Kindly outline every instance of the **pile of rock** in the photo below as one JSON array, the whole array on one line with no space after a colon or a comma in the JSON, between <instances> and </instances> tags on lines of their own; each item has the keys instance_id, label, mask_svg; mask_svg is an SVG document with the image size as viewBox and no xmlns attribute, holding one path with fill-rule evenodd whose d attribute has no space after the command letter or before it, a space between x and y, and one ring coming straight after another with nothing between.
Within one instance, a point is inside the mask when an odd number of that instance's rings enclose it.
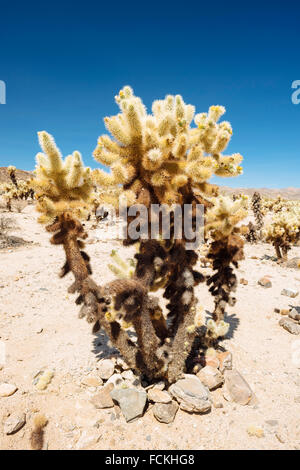
<instances>
[{"instance_id":1,"label":"pile of rock","mask_svg":"<svg viewBox=\"0 0 300 470\"><path fill-rule=\"evenodd\" d=\"M149 385L142 381L132 372L121 358L105 359L100 361L98 367L98 374L102 383L95 394L91 397L91 402L97 409L108 408L118 405L127 422L131 422L144 414L145 410L151 410L155 418L160 422L168 424L174 421L178 409L192 413L209 413L213 404L217 409L224 405L215 401L211 392L222 387L223 396L226 400L245 405L252 402L254 395L250 387L237 370L232 369L232 357L230 352L223 352L207 358L201 369L195 374L186 374L166 390L164 382ZM86 380L86 384L92 383Z\"/></svg>"}]
</instances>

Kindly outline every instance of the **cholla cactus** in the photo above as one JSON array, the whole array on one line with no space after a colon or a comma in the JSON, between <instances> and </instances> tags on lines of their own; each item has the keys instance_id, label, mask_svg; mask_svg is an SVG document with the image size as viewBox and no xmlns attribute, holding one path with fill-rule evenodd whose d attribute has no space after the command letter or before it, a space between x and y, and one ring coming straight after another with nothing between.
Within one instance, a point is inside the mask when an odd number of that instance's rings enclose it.
<instances>
[{"instance_id":1,"label":"cholla cactus","mask_svg":"<svg viewBox=\"0 0 300 470\"><path fill-rule=\"evenodd\" d=\"M9 176L12 182L15 186L17 189L18 187L18 185L15 172L16 172L16 167L11 165L11 166L8 167L7 170L9 174Z\"/></svg>"},{"instance_id":2,"label":"cholla cactus","mask_svg":"<svg viewBox=\"0 0 300 470\"><path fill-rule=\"evenodd\" d=\"M119 278L101 287L92 280L88 255L81 250L86 233L78 220L76 210L82 210L82 205L90 204L91 186L87 192L68 184L73 160L62 162L55 145L46 133L40 134L40 142L47 156L38 157L37 179L36 184L40 209L47 218L58 217L47 229L54 232L52 243L63 244L66 255L66 261L61 276L72 270L75 280L69 291L79 293L76 303L83 304L79 315L94 323L94 333L102 327L130 366L152 380L161 378L170 383L174 382L187 368L200 338L199 328L205 324L197 308L194 287L206 278L195 269L198 256L195 251L186 249L187 240L184 234L179 240L175 236L173 203L192 205L192 216L195 223L196 204L203 203L212 210L207 215L207 234L213 238L210 252L216 272L216 280L212 279L212 293L216 298L216 311L214 328L207 327L214 339L227 332L219 311L224 312L224 302L231 302L230 292L234 277L230 263L236 266L242 255L242 242L238 235L236 225L244 215L243 200L231 205L225 198L213 199L216 191L208 182L213 175L226 176L236 176L242 172L240 165L242 158L239 154L227 156L222 155L232 135L231 125L226 122L217 123L226 110L220 106L212 106L208 112L194 116L195 110L193 106L185 104L180 96L168 96L163 100L153 102L153 115L148 115L140 98L135 97L130 87L125 87L115 99L121 110L119 115L104 119L106 126L113 138L106 135L99 138L94 155L99 162L111 167L111 174L98 169L92 172L93 180L110 191L110 202L119 203L118 198L111 197L113 192L121 190L127 209L136 204L142 204L148 208L153 204L168 204L171 215L170 239L165 239L161 230L157 239L131 239L129 232L124 243L137 243L138 249L133 262L124 262L114 251L110 267ZM158 299L151 294L163 288L163 296L167 299L168 321L167 323ZM134 328L138 342L133 343L127 333L127 328ZM80 166L82 175L90 177L90 173ZM225 272L221 271L220 264L226 260ZM147 222L152 223L150 211ZM212 217L217 217L217 224L213 223ZM197 127L190 127L193 119ZM222 291L226 291L226 299Z\"/></svg>"},{"instance_id":3,"label":"cholla cactus","mask_svg":"<svg viewBox=\"0 0 300 470\"><path fill-rule=\"evenodd\" d=\"M149 200L149 196L144 194L151 188L153 201L163 204L184 203L183 189L190 185L205 192L205 184L214 174L220 176L235 176L241 173L242 169L240 165L242 158L240 154L226 156L222 155L228 144L232 134L232 129L228 122L217 123L225 112L225 108L221 106L212 106L207 113L197 114L194 118L195 110L194 106L185 104L181 96L168 96L163 100L154 101L152 108L153 114L149 116L140 98L134 96L132 89L126 85L115 99L121 110L121 114L105 118L105 125L116 141L105 135L100 137L94 155L97 161L111 167L111 175L99 169L94 172L96 181L103 186L111 186L122 184L131 204L138 202L144 203ZM197 127L191 129L193 118Z\"/></svg>"},{"instance_id":4,"label":"cholla cactus","mask_svg":"<svg viewBox=\"0 0 300 470\"><path fill-rule=\"evenodd\" d=\"M0 185L0 195L1 193L6 202L6 206L9 211L12 211L12 200L26 200L30 197L33 198L34 194L33 188L31 186L31 182L29 181L17 180L15 174L15 170L10 174L11 178L11 181Z\"/></svg>"},{"instance_id":5,"label":"cholla cactus","mask_svg":"<svg viewBox=\"0 0 300 470\"><path fill-rule=\"evenodd\" d=\"M237 268L239 260L243 259L243 243L238 234L237 224L243 220L247 215L247 198L245 197L233 201L228 197L220 196L213 201L215 206L207 211L205 225L206 232L210 232L213 240L207 257L212 260L215 273L209 277L207 282L210 287L210 291L215 298L215 309L213 315L213 322L212 326L217 325L213 328L208 328L208 333L212 338L216 338L218 333L225 331L223 327L218 328L218 325L223 322L224 314L227 303L232 306L234 306L236 299L230 294L236 290L237 280L231 265Z\"/></svg>"},{"instance_id":6,"label":"cholla cactus","mask_svg":"<svg viewBox=\"0 0 300 470\"><path fill-rule=\"evenodd\" d=\"M294 209L284 211L276 213L273 217L273 222L267 226L263 233L266 241L273 244L275 248L276 254L278 261L286 261L288 252L290 249L292 244L296 243L300 237L300 209L295 205Z\"/></svg>"},{"instance_id":7,"label":"cholla cactus","mask_svg":"<svg viewBox=\"0 0 300 470\"><path fill-rule=\"evenodd\" d=\"M251 243L255 243L259 240L260 240L262 236L263 220L263 205L261 195L257 192L255 192L252 197L252 208L255 220L255 225L251 222L249 222L248 228L248 232L246 235L246 239Z\"/></svg>"},{"instance_id":8,"label":"cholla cactus","mask_svg":"<svg viewBox=\"0 0 300 470\"><path fill-rule=\"evenodd\" d=\"M82 161L80 153L76 151L71 155L67 156L64 161L51 135L44 131L39 133L39 141L44 153L37 154L37 166L35 172L36 178L31 182L36 194L37 204L37 210L42 213L39 222L44 223L48 223L63 214L67 213L78 218L84 218L88 215L89 207L93 192L93 185L90 168L85 168Z\"/></svg>"}]
</instances>

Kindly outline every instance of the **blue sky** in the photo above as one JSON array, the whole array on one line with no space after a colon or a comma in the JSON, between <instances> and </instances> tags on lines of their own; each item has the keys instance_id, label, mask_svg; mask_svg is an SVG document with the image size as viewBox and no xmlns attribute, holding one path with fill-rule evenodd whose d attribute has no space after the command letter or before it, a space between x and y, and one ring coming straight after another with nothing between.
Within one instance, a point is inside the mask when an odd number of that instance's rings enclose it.
<instances>
[{"instance_id":1,"label":"blue sky","mask_svg":"<svg viewBox=\"0 0 300 470\"><path fill-rule=\"evenodd\" d=\"M0 167L13 164L22 169L33 169L35 155L39 150L36 132L44 129L55 136L56 141L65 156L76 149L81 152L86 165L97 166L92 157L98 136L105 132L103 117L119 112L113 98L122 86L130 84L149 109L153 100L169 94L181 94L186 102L194 104L198 112L206 111L211 104L222 104L228 109L224 118L232 123L234 134L228 151L244 154L244 175L234 179L222 179L220 183L238 187L273 187L300 186L300 105L291 104L292 82L300 79L300 2L279 1L267 2L225 2L176 2L151 1L144 3L126 2L92 2L88 0L79 3L53 0L52 2L1 2L0 49L0 79L7 83L6 105L0 105Z\"/></svg>"}]
</instances>

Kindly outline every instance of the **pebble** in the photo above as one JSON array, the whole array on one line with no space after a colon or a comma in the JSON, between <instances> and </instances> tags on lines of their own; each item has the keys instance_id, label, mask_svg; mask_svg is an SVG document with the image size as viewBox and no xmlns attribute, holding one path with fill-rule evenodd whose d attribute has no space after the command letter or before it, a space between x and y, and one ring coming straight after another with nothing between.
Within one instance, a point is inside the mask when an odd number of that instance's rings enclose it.
<instances>
[{"instance_id":1,"label":"pebble","mask_svg":"<svg viewBox=\"0 0 300 470\"><path fill-rule=\"evenodd\" d=\"M281 326L290 333L295 335L299 335L300 333L300 325L293 321L292 319L283 317L283 318L280 319L279 324Z\"/></svg>"},{"instance_id":2,"label":"pebble","mask_svg":"<svg viewBox=\"0 0 300 470\"><path fill-rule=\"evenodd\" d=\"M209 390L213 390L223 385L224 381L224 378L220 371L216 368L212 367L208 365L209 366L206 366L197 373L197 377L201 380L202 384L209 388Z\"/></svg>"},{"instance_id":3,"label":"pebble","mask_svg":"<svg viewBox=\"0 0 300 470\"><path fill-rule=\"evenodd\" d=\"M89 376L83 379L81 383L86 386L91 387L98 387L102 385L103 383L102 379L97 377Z\"/></svg>"},{"instance_id":4,"label":"pebble","mask_svg":"<svg viewBox=\"0 0 300 470\"><path fill-rule=\"evenodd\" d=\"M1 385L0 383L0 397L8 397L14 394L18 389L15 385L6 383L2 383Z\"/></svg>"},{"instance_id":5,"label":"pebble","mask_svg":"<svg viewBox=\"0 0 300 470\"><path fill-rule=\"evenodd\" d=\"M254 395L250 387L246 381L239 372L235 369L231 370L227 370L225 373L225 384L223 394L224 398L229 401L232 401L241 405L248 405L254 397Z\"/></svg>"},{"instance_id":6,"label":"pebble","mask_svg":"<svg viewBox=\"0 0 300 470\"><path fill-rule=\"evenodd\" d=\"M262 278L258 280L258 284L265 288L270 288L272 287L272 283L270 279L267 277L262 277Z\"/></svg>"},{"instance_id":7,"label":"pebble","mask_svg":"<svg viewBox=\"0 0 300 470\"><path fill-rule=\"evenodd\" d=\"M113 361L109 359L104 359L99 362L97 367L99 376L102 377L100 378L106 380L108 379L113 375L115 366Z\"/></svg>"},{"instance_id":8,"label":"pebble","mask_svg":"<svg viewBox=\"0 0 300 470\"><path fill-rule=\"evenodd\" d=\"M172 399L169 393L165 391L162 391L158 389L153 388L148 391L148 399L151 401L158 403L169 403L173 400Z\"/></svg>"},{"instance_id":9,"label":"pebble","mask_svg":"<svg viewBox=\"0 0 300 470\"><path fill-rule=\"evenodd\" d=\"M240 280L240 284L244 285L248 285L248 281L246 279L242 278Z\"/></svg>"},{"instance_id":10,"label":"pebble","mask_svg":"<svg viewBox=\"0 0 300 470\"><path fill-rule=\"evenodd\" d=\"M225 370L231 370L232 368L232 356L231 352L227 351L216 354L219 361L219 369L221 373L224 373Z\"/></svg>"},{"instance_id":11,"label":"pebble","mask_svg":"<svg viewBox=\"0 0 300 470\"><path fill-rule=\"evenodd\" d=\"M4 427L4 433L8 435L9 435L13 434L17 432L25 425L26 421L26 417L25 413L12 413L6 421L5 420Z\"/></svg>"},{"instance_id":12,"label":"pebble","mask_svg":"<svg viewBox=\"0 0 300 470\"><path fill-rule=\"evenodd\" d=\"M184 379L180 379L169 388L169 391L174 398L178 401L181 409L186 411L203 413L211 410L211 405L209 393L207 389L201 382L198 377L194 376L195 375L186 374Z\"/></svg>"},{"instance_id":13,"label":"pebble","mask_svg":"<svg viewBox=\"0 0 300 470\"><path fill-rule=\"evenodd\" d=\"M177 403L173 401L169 403L156 403L153 407L152 411L154 416L158 421L163 423L168 424L172 423L174 420L179 407Z\"/></svg>"},{"instance_id":14,"label":"pebble","mask_svg":"<svg viewBox=\"0 0 300 470\"><path fill-rule=\"evenodd\" d=\"M299 292L297 290L293 289L284 289L281 291L281 295L287 296L291 298L294 298L298 296Z\"/></svg>"},{"instance_id":15,"label":"pebble","mask_svg":"<svg viewBox=\"0 0 300 470\"><path fill-rule=\"evenodd\" d=\"M134 388L129 388L127 389L114 389L110 394L113 400L118 403L123 414L127 422L130 422L143 415L144 410L147 400L147 393L143 390L138 390Z\"/></svg>"},{"instance_id":16,"label":"pebble","mask_svg":"<svg viewBox=\"0 0 300 470\"><path fill-rule=\"evenodd\" d=\"M268 424L268 425L273 427L278 425L278 421L276 420L272 420L273 419L269 420L266 420L265 423Z\"/></svg>"},{"instance_id":17,"label":"pebble","mask_svg":"<svg viewBox=\"0 0 300 470\"><path fill-rule=\"evenodd\" d=\"M288 268L295 269L299 269L300 267L300 258L295 258L297 257L293 258L289 260L285 263L285 266Z\"/></svg>"},{"instance_id":18,"label":"pebble","mask_svg":"<svg viewBox=\"0 0 300 470\"><path fill-rule=\"evenodd\" d=\"M141 386L141 382L140 378L135 375L132 370L127 370L123 372L122 371L121 375L125 382L128 386Z\"/></svg>"},{"instance_id":19,"label":"pebble","mask_svg":"<svg viewBox=\"0 0 300 470\"><path fill-rule=\"evenodd\" d=\"M113 384L115 388L119 388L125 385L125 382L121 374L117 374L117 373L111 376L106 383L107 384Z\"/></svg>"},{"instance_id":20,"label":"pebble","mask_svg":"<svg viewBox=\"0 0 300 470\"><path fill-rule=\"evenodd\" d=\"M113 400L112 399L110 393L114 388L114 386L111 382L110 384L104 386L97 394L92 397L90 401L97 409L110 408L114 406Z\"/></svg>"},{"instance_id":21,"label":"pebble","mask_svg":"<svg viewBox=\"0 0 300 470\"><path fill-rule=\"evenodd\" d=\"M300 321L300 308L298 307L296 307L292 309L289 313L289 317L294 320L299 321Z\"/></svg>"}]
</instances>

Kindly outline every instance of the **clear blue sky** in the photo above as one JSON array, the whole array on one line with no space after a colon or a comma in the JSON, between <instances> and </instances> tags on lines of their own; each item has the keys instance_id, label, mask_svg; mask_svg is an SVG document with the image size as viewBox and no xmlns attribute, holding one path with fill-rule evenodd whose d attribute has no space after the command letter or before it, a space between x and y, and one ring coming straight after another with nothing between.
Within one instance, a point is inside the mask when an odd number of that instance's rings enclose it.
<instances>
[{"instance_id":1,"label":"clear blue sky","mask_svg":"<svg viewBox=\"0 0 300 470\"><path fill-rule=\"evenodd\" d=\"M297 1L247 2L216 1L212 2L192 1L104 2L82 1L78 3L52 0L51 2L1 2L0 47L0 80L5 80L7 87L7 105L0 105L0 167L13 164L22 169L33 169L35 155L39 150L36 132L44 129L53 134L64 155L76 149L82 153L85 164L96 167L91 155L96 145L97 137L104 132L103 117L119 112L113 97L123 85L130 84L149 108L154 99L162 98L168 93L181 94L186 102L195 104L198 112L206 111L210 104L222 104L228 109L225 118L232 123L234 134L228 151L244 154L244 175L236 179L224 179L221 183L233 186L279 187L300 186L300 105L293 105L291 101L293 80L300 80L300 5Z\"/></svg>"}]
</instances>

